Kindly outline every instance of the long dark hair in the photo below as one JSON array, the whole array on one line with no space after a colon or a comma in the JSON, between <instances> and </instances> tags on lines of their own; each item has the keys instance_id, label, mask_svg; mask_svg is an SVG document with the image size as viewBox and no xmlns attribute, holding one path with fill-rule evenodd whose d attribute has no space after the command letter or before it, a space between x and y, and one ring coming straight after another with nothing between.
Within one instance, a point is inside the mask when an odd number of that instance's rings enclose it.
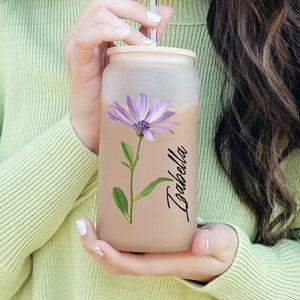
<instances>
[{"instance_id":1,"label":"long dark hair","mask_svg":"<svg viewBox=\"0 0 300 300\"><path fill-rule=\"evenodd\" d=\"M256 241L270 245L287 236L297 208L296 203L289 191L280 164L284 158L300 145L300 0L212 0L207 19L208 31L216 51L227 71L228 79L234 88L233 95L224 107L222 116L218 125L215 140L216 153L220 162L230 178L239 196L257 215L258 228Z\"/></svg>"}]
</instances>

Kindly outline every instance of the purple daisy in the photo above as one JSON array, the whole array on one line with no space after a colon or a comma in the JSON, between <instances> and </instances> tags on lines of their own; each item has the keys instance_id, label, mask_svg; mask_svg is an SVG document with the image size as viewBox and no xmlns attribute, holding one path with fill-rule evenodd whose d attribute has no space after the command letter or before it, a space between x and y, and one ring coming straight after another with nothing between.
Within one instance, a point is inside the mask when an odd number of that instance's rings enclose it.
<instances>
[{"instance_id":1,"label":"purple daisy","mask_svg":"<svg viewBox=\"0 0 300 300\"><path fill-rule=\"evenodd\" d=\"M148 103L146 94L140 93L137 104L128 96L126 98L128 108L128 112L121 106L119 102L115 101L109 107L112 111L106 111L107 115L109 118L134 130L139 134L151 141L154 141L154 132L163 132L174 133L169 127L179 123L162 123L176 113L167 110L171 101L172 100L160 101L158 98L154 99L150 108L148 108Z\"/></svg>"}]
</instances>

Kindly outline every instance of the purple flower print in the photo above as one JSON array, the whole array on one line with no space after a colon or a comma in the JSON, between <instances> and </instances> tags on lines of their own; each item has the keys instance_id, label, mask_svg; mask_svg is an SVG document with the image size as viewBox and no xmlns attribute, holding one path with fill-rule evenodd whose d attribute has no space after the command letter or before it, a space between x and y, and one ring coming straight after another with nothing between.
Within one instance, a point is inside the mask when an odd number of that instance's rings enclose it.
<instances>
[{"instance_id":1,"label":"purple flower print","mask_svg":"<svg viewBox=\"0 0 300 300\"><path fill-rule=\"evenodd\" d=\"M114 200L116 204L125 217L127 221L131 224L133 220L133 204L138 200L149 195L161 181L173 181L170 178L160 177L156 179L146 186L138 195L134 197L133 192L133 185L134 171L138 161L140 160L140 148L143 137L151 141L154 141L154 136L156 132L174 133L169 127L175 125L180 125L177 123L162 123L176 113L167 110L171 101L169 100L162 102L158 99L154 99L149 109L148 106L147 96L141 92L136 105L128 95L126 99L128 109L126 110L120 103L116 101L111 105L109 105L110 110L106 111L107 116L114 121L128 127L136 132L138 139L137 149L135 155L129 145L123 141L121 143L122 150L126 160L121 162L122 165L129 169L130 175L129 185L130 189L130 194L129 201L120 187L114 187L112 192Z\"/></svg>"},{"instance_id":2,"label":"purple flower print","mask_svg":"<svg viewBox=\"0 0 300 300\"><path fill-rule=\"evenodd\" d=\"M108 117L115 121L119 123L127 126L135 130L138 134L142 134L146 138L151 141L155 140L154 139L154 132L166 132L173 133L173 130L166 128L178 123L171 123L167 124L161 123L176 113L167 110L171 100L167 100L163 102L156 98L153 102L150 108L148 110L148 105L147 96L141 92L136 105L133 101L128 95L126 99L129 112L127 112L116 100L113 105L109 105L111 111L106 111Z\"/></svg>"}]
</instances>

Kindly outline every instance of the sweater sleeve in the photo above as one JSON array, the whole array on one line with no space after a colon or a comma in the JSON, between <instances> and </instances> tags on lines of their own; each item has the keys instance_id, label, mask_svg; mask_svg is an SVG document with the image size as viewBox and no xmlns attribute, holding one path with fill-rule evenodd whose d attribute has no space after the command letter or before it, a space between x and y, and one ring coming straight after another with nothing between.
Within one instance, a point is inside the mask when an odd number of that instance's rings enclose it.
<instances>
[{"instance_id":1,"label":"sweater sleeve","mask_svg":"<svg viewBox=\"0 0 300 300\"><path fill-rule=\"evenodd\" d=\"M48 241L63 221L74 205L76 200L95 172L97 167L97 156L88 150L75 135L69 117L66 116L51 128L13 155L0 163L0 237L0 291L17 290L27 278L31 270L31 264L30 255Z\"/></svg>"},{"instance_id":2,"label":"sweater sleeve","mask_svg":"<svg viewBox=\"0 0 300 300\"><path fill-rule=\"evenodd\" d=\"M208 284L202 289L219 299L228 299L232 300L239 299L249 299L250 295L252 300L271 299L269 300L296 299L300 299L300 213L298 210L298 214L295 219L288 239L282 240L273 246L266 246L259 244L252 244L246 233L240 228L235 228L237 232L239 240L239 245L236 257L234 262L228 271ZM299 208L300 198L300 188L299 151L294 151L285 162L283 167L291 193L297 201Z\"/></svg>"}]
</instances>

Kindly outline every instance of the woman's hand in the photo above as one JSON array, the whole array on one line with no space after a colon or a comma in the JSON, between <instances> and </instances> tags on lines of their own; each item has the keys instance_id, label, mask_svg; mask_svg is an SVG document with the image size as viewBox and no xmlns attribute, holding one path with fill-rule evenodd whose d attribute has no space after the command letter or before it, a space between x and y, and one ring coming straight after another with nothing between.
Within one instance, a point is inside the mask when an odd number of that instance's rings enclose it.
<instances>
[{"instance_id":1,"label":"woman's hand","mask_svg":"<svg viewBox=\"0 0 300 300\"><path fill-rule=\"evenodd\" d=\"M121 0L117 1L105 0L93 0L85 9L72 27L65 34L62 42L63 46L64 57L68 68L71 96L71 122L76 133L85 145L94 152L98 153L101 80L103 70L107 62L106 54L106 50L115 41L124 41L128 44L135 45L150 45L154 42L146 38L144 34L148 28L157 27L158 35L161 35L171 16L173 10L169 7L165 6L158 7L157 14L150 13L145 7L135 1L129 0ZM131 28L123 19L130 19L142 24L140 31Z\"/></svg>"},{"instance_id":2,"label":"woman's hand","mask_svg":"<svg viewBox=\"0 0 300 300\"><path fill-rule=\"evenodd\" d=\"M199 228L196 233L190 250L174 253L153 253L137 254L117 251L104 241L98 239L93 225L89 219L79 219L77 223L82 239L83 247L108 273L118 275L133 275L137 276L150 275L165 275L202 282L208 282L225 272L231 265L234 259L237 249L237 236L235 230L226 225L218 223L207 224Z\"/></svg>"}]
</instances>

